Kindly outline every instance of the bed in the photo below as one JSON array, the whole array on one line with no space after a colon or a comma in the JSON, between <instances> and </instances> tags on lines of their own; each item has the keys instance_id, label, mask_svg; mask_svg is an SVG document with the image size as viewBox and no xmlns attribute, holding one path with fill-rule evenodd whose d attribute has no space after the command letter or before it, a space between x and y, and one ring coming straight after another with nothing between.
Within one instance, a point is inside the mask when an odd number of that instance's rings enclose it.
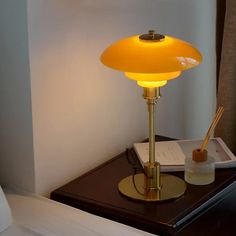
<instances>
[{"instance_id":1,"label":"bed","mask_svg":"<svg viewBox=\"0 0 236 236\"><path fill-rule=\"evenodd\" d=\"M0 199L0 208L5 206L5 209L1 211L1 216L0 220L3 224L5 216L6 226L0 230L0 236L81 236L116 236L120 235L137 236L149 236L153 235L131 227L99 217L82 211L62 204L34 194L9 190L5 190ZM9 211L12 219L9 219ZM5 200L3 199L5 194ZM6 206L7 202L9 206Z\"/></svg>"}]
</instances>

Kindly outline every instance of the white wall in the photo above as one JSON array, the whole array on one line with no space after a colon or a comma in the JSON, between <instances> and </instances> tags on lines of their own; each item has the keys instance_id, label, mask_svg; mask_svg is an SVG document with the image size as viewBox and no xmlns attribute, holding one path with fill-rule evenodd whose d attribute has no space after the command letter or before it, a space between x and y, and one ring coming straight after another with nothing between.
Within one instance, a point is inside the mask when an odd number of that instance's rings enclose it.
<instances>
[{"instance_id":1,"label":"white wall","mask_svg":"<svg viewBox=\"0 0 236 236\"><path fill-rule=\"evenodd\" d=\"M27 0L30 73L32 104L34 157L35 165L36 192L45 194L122 151L134 142L141 140L147 136L147 119L146 104L142 97L142 89L136 86L135 82L125 79L122 74L104 67L99 61L99 56L106 47L117 39L146 32L150 29L155 29L162 33L181 38L193 44L202 51L204 58L203 64L197 68L183 74L182 78L170 82L162 91L163 96L158 104L157 121L157 129L159 134L180 138L199 137L203 134L213 114L215 97L215 51L215 0L121 0L117 1L107 0L94 1L90 0Z\"/></svg>"},{"instance_id":2,"label":"white wall","mask_svg":"<svg viewBox=\"0 0 236 236\"><path fill-rule=\"evenodd\" d=\"M34 172L33 144L32 125L31 98L28 52L27 17L26 0L1 0L0 3L0 184L7 185L13 185L30 191L34 191L34 183L35 185Z\"/></svg>"},{"instance_id":3,"label":"white wall","mask_svg":"<svg viewBox=\"0 0 236 236\"><path fill-rule=\"evenodd\" d=\"M203 138L215 111L216 91L216 63L215 46L216 10L216 0L164 0L162 1L157 1L155 9L161 9L158 13L158 20L156 20L156 28L167 34L169 34L189 42L199 49L203 56L203 61L201 65L195 68L185 72L177 79L169 82L162 90L163 97L159 100L159 110L157 114L157 118L158 132L167 136L185 139L188 138Z\"/></svg>"}]
</instances>

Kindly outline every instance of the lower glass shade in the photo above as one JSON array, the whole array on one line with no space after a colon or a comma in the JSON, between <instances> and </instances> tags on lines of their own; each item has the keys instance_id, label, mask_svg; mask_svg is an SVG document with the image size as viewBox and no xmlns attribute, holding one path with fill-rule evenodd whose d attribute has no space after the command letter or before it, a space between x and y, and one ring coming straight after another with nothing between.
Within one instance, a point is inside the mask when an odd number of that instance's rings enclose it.
<instances>
[{"instance_id":1,"label":"lower glass shade","mask_svg":"<svg viewBox=\"0 0 236 236\"><path fill-rule=\"evenodd\" d=\"M181 73L181 71L175 71L177 72L160 73L137 73L125 72L125 76L129 78L130 79L138 81L147 81L151 82L162 81L174 79L180 75Z\"/></svg>"},{"instance_id":2,"label":"lower glass shade","mask_svg":"<svg viewBox=\"0 0 236 236\"><path fill-rule=\"evenodd\" d=\"M156 88L161 87L167 84L167 83L166 79L165 81L156 81L152 82L146 81L137 81L137 84L142 87L147 88Z\"/></svg>"}]
</instances>

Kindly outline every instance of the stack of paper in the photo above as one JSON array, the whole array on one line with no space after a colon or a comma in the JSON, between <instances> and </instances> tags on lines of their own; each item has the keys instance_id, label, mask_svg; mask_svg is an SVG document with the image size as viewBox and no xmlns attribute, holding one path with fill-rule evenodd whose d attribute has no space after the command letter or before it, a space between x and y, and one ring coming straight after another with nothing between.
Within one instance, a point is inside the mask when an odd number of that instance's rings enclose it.
<instances>
[{"instance_id":1,"label":"stack of paper","mask_svg":"<svg viewBox=\"0 0 236 236\"><path fill-rule=\"evenodd\" d=\"M183 171L184 169L185 158L192 158L192 150L199 148L201 146L202 140L180 140L178 141L164 141L155 143L155 151L156 159L161 165L162 171ZM225 168L236 167L236 158L226 145L221 138L214 138L209 141L207 148L208 155L213 157L216 162L216 168ZM149 143L134 143L134 148L142 164L149 160Z\"/></svg>"}]
</instances>

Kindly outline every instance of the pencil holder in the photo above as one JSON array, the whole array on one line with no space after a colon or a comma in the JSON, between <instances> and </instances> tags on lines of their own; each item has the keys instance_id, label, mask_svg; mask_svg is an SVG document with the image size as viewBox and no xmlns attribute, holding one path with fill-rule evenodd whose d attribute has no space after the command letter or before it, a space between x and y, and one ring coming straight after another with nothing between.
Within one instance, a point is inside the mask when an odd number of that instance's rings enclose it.
<instances>
[{"instance_id":1,"label":"pencil holder","mask_svg":"<svg viewBox=\"0 0 236 236\"><path fill-rule=\"evenodd\" d=\"M195 149L192 154L192 158L188 156L185 160L185 173L184 178L185 176L185 181L191 184L196 185L206 185L211 183L214 182L215 178L215 161L213 157L208 156L207 150L200 151L202 150L199 149Z\"/></svg>"}]
</instances>

